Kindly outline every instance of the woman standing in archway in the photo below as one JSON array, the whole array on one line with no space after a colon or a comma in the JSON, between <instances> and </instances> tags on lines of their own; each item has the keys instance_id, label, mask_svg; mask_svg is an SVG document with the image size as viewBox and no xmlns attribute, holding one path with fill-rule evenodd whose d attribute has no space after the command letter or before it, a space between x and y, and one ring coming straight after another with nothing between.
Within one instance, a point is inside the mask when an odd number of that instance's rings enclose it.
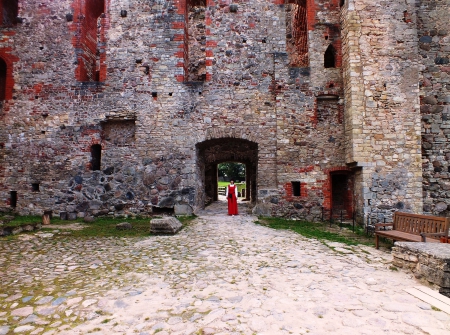
<instances>
[{"instance_id":1,"label":"woman standing in archway","mask_svg":"<svg viewBox=\"0 0 450 335\"><path fill-rule=\"evenodd\" d=\"M227 187L226 191L226 195L228 202L228 215L238 215L238 206L237 201L238 193L237 186L235 185L233 180L231 180L229 185Z\"/></svg>"}]
</instances>

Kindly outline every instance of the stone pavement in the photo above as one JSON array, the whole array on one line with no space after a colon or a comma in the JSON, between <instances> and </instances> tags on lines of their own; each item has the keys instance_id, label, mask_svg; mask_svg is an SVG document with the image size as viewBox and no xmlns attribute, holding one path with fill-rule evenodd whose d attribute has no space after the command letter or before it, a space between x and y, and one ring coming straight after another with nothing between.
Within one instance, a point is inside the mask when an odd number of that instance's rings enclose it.
<instances>
[{"instance_id":1,"label":"stone pavement","mask_svg":"<svg viewBox=\"0 0 450 335\"><path fill-rule=\"evenodd\" d=\"M406 273L390 270L390 254L367 247L349 247L335 243L324 244L288 231L279 231L254 224L256 218L246 214L232 217L225 215L225 208L219 203L202 212L198 218L176 236L160 236L144 238L103 238L75 239L60 229L52 233L39 233L20 236L20 239L0 239L0 334L192 334L450 334L450 316L404 292L402 288L417 286L418 282Z\"/></svg>"}]
</instances>

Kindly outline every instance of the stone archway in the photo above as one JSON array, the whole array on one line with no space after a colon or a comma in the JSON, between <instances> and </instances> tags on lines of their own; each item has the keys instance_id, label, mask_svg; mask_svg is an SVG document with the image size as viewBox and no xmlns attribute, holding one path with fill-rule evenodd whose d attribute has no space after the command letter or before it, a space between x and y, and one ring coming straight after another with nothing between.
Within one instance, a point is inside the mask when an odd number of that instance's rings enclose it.
<instances>
[{"instance_id":1,"label":"stone archway","mask_svg":"<svg viewBox=\"0 0 450 335\"><path fill-rule=\"evenodd\" d=\"M258 144L249 140L234 138L219 138L204 141L196 145L198 163L197 165L201 183L201 188L198 195L199 202L197 205L202 208L208 203L212 201L218 200L218 196L217 183L218 179L217 168L218 164L226 162L236 162L245 164L246 168L246 199L254 204L257 200L257 186Z\"/></svg>"}]
</instances>

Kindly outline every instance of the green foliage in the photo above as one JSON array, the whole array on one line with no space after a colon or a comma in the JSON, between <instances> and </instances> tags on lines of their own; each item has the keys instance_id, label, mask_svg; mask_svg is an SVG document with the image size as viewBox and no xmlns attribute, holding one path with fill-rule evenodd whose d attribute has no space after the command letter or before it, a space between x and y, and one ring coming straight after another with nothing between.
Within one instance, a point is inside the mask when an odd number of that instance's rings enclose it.
<instances>
[{"instance_id":1,"label":"green foliage","mask_svg":"<svg viewBox=\"0 0 450 335\"><path fill-rule=\"evenodd\" d=\"M227 163L222 163L218 165L218 176L220 177L229 178L230 180L239 181L244 181L245 179L245 165L241 163L225 162Z\"/></svg>"},{"instance_id":2,"label":"green foliage","mask_svg":"<svg viewBox=\"0 0 450 335\"><path fill-rule=\"evenodd\" d=\"M315 223L304 221L297 221L280 218L260 218L257 224L265 225L275 229L286 229L294 231L308 238L314 238L323 241L339 242L348 245L359 245L357 244L373 245L372 239L368 239L362 234L357 232L355 233L350 232L346 229L345 234L339 230L340 231L332 231L329 227L329 223Z\"/></svg>"}]
</instances>

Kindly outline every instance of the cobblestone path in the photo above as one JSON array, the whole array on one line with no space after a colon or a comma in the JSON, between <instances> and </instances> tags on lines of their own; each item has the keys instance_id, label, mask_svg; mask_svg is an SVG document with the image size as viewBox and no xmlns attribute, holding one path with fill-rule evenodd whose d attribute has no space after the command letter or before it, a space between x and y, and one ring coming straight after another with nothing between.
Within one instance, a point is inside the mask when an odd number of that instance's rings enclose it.
<instances>
[{"instance_id":1,"label":"cobblestone path","mask_svg":"<svg viewBox=\"0 0 450 335\"><path fill-rule=\"evenodd\" d=\"M348 247L335 243L323 244L288 231L278 231L254 224L255 218L249 215L230 217L209 209L176 236L120 239L108 238L75 239L63 231L21 236L19 240L0 240L1 289L0 294L0 334L213 334L450 334L450 316L404 292L402 288L415 286L419 283L403 272L389 270L389 254L367 247Z\"/></svg>"}]
</instances>

